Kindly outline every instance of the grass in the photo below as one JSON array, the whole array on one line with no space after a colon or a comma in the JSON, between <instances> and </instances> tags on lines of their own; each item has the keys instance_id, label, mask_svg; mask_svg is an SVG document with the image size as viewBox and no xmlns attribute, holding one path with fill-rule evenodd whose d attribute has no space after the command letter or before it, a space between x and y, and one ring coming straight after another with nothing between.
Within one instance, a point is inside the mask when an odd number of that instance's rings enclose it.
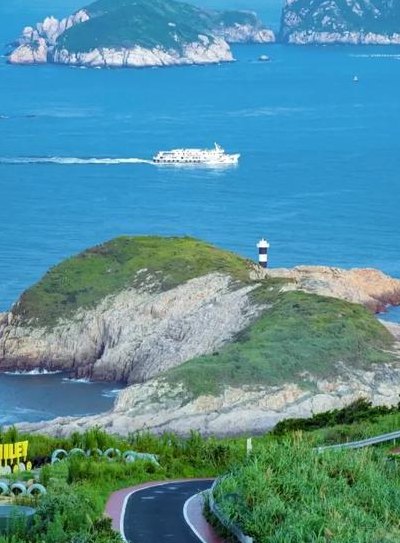
<instances>
[{"instance_id":1,"label":"grass","mask_svg":"<svg viewBox=\"0 0 400 543\"><path fill-rule=\"evenodd\" d=\"M361 306L336 299L318 296L301 292L282 292L278 288L264 286L253 293L254 298L266 302L269 295L272 306L255 322L237 336L234 342L227 345L211 355L198 357L166 373L164 377L170 384L183 383L192 398L206 393L216 395L226 386L262 385L273 386L288 382L303 382L308 379L307 372L315 376L331 376L337 373L336 364L340 361L355 367L366 367L373 363L381 363L390 360L390 356L381 350L390 346L393 340L387 331L370 312Z\"/></svg>"},{"instance_id":2,"label":"grass","mask_svg":"<svg viewBox=\"0 0 400 543\"><path fill-rule=\"evenodd\" d=\"M400 540L400 472L397 463L388 461L384 453L378 449L365 449L357 451L337 451L318 454L298 436L280 443L272 442L227 475L217 487L215 495L217 502L228 518L240 525L243 531L260 543L393 543Z\"/></svg>"},{"instance_id":3,"label":"grass","mask_svg":"<svg viewBox=\"0 0 400 543\"><path fill-rule=\"evenodd\" d=\"M24 292L14 311L23 320L39 326L53 324L60 318L67 317L80 308L90 308L107 296L135 286L145 286L147 290L167 290L196 277L212 272L226 273L240 281L248 281L249 262L236 255L192 238L136 237L127 236L114 239L108 242L85 251L63 262L49 271L36 285Z\"/></svg>"}]
</instances>

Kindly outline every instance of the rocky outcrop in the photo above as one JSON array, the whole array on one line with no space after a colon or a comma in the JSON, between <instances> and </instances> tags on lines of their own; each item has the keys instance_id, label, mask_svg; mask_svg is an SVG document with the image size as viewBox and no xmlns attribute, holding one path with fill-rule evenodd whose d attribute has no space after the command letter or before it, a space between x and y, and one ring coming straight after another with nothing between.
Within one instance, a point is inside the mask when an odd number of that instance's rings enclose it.
<instances>
[{"instance_id":1,"label":"rocky outcrop","mask_svg":"<svg viewBox=\"0 0 400 543\"><path fill-rule=\"evenodd\" d=\"M216 31L216 34L225 39L229 43L273 43L277 40L275 34L271 29L262 28L249 24L237 24L232 26L226 27Z\"/></svg>"},{"instance_id":2,"label":"rocky outcrop","mask_svg":"<svg viewBox=\"0 0 400 543\"><path fill-rule=\"evenodd\" d=\"M338 298L363 305L376 313L384 311L388 305L400 305L400 280L392 278L375 269L354 269L346 270L337 268L318 266L301 266L291 269L278 269L268 270L265 274L271 277L281 277L291 282L283 288L288 289L304 290L311 293Z\"/></svg>"},{"instance_id":3,"label":"rocky outcrop","mask_svg":"<svg viewBox=\"0 0 400 543\"><path fill-rule=\"evenodd\" d=\"M354 44L383 45L400 44L400 28L398 3L384 0L314 0L306 2L302 0L286 0L282 15L280 38L284 42L301 45L310 44Z\"/></svg>"},{"instance_id":4,"label":"rocky outcrop","mask_svg":"<svg viewBox=\"0 0 400 543\"><path fill-rule=\"evenodd\" d=\"M72 53L65 49L55 50L51 60L56 63L92 67L110 67L114 68L123 67L159 67L175 65L208 64L234 61L233 56L229 46L224 39L216 39L211 42L207 36L201 36L199 41L185 45L180 53L174 50L166 50L161 47L150 49L138 46L131 49L120 49L96 48L89 52Z\"/></svg>"},{"instance_id":5,"label":"rocky outcrop","mask_svg":"<svg viewBox=\"0 0 400 543\"><path fill-rule=\"evenodd\" d=\"M167 291L152 293L144 288L126 290L105 299L93 309L79 311L70 319L60 321L54 328L30 326L20 322L19 318L11 313L0 318L0 370L31 370L37 368L52 370L65 370L76 376L108 381L141 382L199 355L211 353L230 340L260 313L262 307L251 304L248 295L257 285L235 287L230 276L218 274L208 274Z\"/></svg>"},{"instance_id":6,"label":"rocky outcrop","mask_svg":"<svg viewBox=\"0 0 400 543\"><path fill-rule=\"evenodd\" d=\"M304 380L308 382L308 387L302 387L297 384L288 383L280 387L259 387L227 388L221 396L201 396L194 400L188 399L183 386L173 388L162 380L153 380L143 385L134 385L121 392L112 411L95 416L78 418L59 418L49 422L18 425L19 430L63 436L68 435L76 431L84 431L96 425L102 426L106 431L123 435L140 430L147 429L157 432L172 431L187 436L191 430L199 430L202 434L223 436L247 433L258 434L271 430L279 421L288 418L308 417L321 412L343 407L360 398L371 400L374 405L394 405L398 403L400 391L400 361L391 365L385 365L372 368L368 371L356 371L342 365L340 369L340 377L324 380L317 379L310 375L304 375ZM314 384L311 390L309 383Z\"/></svg>"},{"instance_id":7,"label":"rocky outcrop","mask_svg":"<svg viewBox=\"0 0 400 543\"><path fill-rule=\"evenodd\" d=\"M85 10L80 10L74 14L61 20L51 17L47 17L42 23L38 23L35 27L29 26L24 28L20 37L17 42L17 46L9 56L9 62L15 64L28 64L45 63L52 59L51 54L58 38L68 29L76 25L89 20L89 16Z\"/></svg>"}]
</instances>

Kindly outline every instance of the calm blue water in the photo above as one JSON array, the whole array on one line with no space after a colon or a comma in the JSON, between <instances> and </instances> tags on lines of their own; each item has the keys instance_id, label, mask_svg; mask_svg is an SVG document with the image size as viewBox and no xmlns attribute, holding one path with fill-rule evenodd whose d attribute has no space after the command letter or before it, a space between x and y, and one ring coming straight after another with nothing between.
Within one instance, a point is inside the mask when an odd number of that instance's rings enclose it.
<instances>
[{"instance_id":1,"label":"calm blue water","mask_svg":"<svg viewBox=\"0 0 400 543\"><path fill-rule=\"evenodd\" d=\"M23 421L30 421L49 420L59 416L93 414L111 409L118 390L115 385L70 380L62 374L34 375L4 375L0 376L0 426Z\"/></svg>"},{"instance_id":2,"label":"calm blue water","mask_svg":"<svg viewBox=\"0 0 400 543\"><path fill-rule=\"evenodd\" d=\"M238 63L221 66L136 70L91 70L56 67L12 67L0 62L0 310L6 310L25 288L40 278L49 266L86 247L121 234L194 235L250 257L256 257L255 244L262 235L272 242L271 265L290 266L303 263L342 266L374 266L400 278L398 210L400 201L399 154L400 101L400 48L360 47L293 48L281 46L239 46L234 48ZM150 158L157 150L180 146L207 146L218 140L228 150L243 153L239 168L221 171L156 168L147 164L122 164L118 165L17 163L23 158L51 157ZM0 6L0 41L10 40L20 27L48 13L49 1L41 0L28 13ZM276 25L279 4L265 4L265 12ZM262 52L272 56L272 63L256 62ZM62 4L71 8L80 5L71 0ZM70 10L58 8L55 15L62 15ZM353 75L358 74L359 84L353 83Z\"/></svg>"}]
</instances>

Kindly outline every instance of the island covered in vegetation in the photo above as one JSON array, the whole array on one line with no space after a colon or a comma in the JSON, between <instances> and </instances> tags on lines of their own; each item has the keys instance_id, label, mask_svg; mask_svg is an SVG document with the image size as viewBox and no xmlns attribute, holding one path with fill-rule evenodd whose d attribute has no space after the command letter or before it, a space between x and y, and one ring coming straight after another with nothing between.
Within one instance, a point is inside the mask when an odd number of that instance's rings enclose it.
<instances>
[{"instance_id":1,"label":"island covered in vegetation","mask_svg":"<svg viewBox=\"0 0 400 543\"><path fill-rule=\"evenodd\" d=\"M202 64L232 61L233 57L229 43L244 42L273 42L275 37L273 32L265 28L254 13L245 11L217 11L201 9L193 5L173 0L99 0L60 21L51 16L35 26L26 27L9 57L10 63L25 64L54 62L63 64L96 67L130 67L163 66L183 64Z\"/></svg>"}]
</instances>

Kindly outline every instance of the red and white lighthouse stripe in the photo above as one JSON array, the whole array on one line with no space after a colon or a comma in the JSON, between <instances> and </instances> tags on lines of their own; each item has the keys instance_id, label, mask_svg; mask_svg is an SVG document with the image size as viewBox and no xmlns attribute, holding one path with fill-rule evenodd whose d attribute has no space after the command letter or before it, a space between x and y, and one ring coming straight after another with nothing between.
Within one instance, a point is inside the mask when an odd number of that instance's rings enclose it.
<instances>
[{"instance_id":1,"label":"red and white lighthouse stripe","mask_svg":"<svg viewBox=\"0 0 400 543\"><path fill-rule=\"evenodd\" d=\"M270 245L266 239L262 238L257 245L259 253L259 263L263 268L267 268L268 266L268 250L270 246Z\"/></svg>"}]
</instances>

